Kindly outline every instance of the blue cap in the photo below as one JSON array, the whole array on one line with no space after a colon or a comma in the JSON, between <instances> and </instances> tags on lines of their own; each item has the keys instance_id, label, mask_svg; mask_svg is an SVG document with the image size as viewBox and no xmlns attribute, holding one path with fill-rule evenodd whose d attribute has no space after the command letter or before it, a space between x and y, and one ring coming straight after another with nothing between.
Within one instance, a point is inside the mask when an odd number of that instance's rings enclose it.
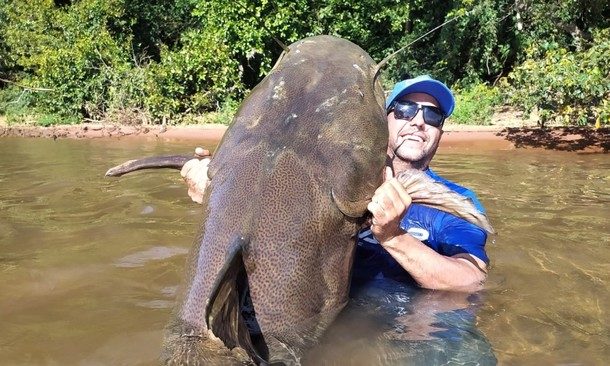
<instances>
[{"instance_id":1,"label":"blue cap","mask_svg":"<svg viewBox=\"0 0 610 366\"><path fill-rule=\"evenodd\" d=\"M443 83L430 77L429 75L423 75L415 78L404 80L397 83L386 100L386 109L396 100L407 94L414 93L424 93L433 97L437 100L442 111L447 117L451 115L455 106L455 100L453 95L449 88Z\"/></svg>"}]
</instances>

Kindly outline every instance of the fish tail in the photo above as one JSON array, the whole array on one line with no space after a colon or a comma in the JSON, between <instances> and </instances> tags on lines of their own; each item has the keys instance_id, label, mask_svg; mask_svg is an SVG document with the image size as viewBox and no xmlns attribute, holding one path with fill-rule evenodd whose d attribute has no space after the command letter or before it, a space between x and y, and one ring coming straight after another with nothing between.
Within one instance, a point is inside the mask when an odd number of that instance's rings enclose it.
<instances>
[{"instance_id":1,"label":"fish tail","mask_svg":"<svg viewBox=\"0 0 610 366\"><path fill-rule=\"evenodd\" d=\"M455 192L443 184L434 180L421 171L412 169L400 173L397 178L411 197L412 202L426 205L457 216L485 230L491 234L495 234L494 230L485 214L479 211L473 203L471 199Z\"/></svg>"},{"instance_id":2,"label":"fish tail","mask_svg":"<svg viewBox=\"0 0 610 366\"><path fill-rule=\"evenodd\" d=\"M236 348L232 350L225 346L224 343L210 332L180 321L176 321L166 328L166 336L164 342L163 349L159 360L162 365L193 365L197 366L202 365L222 366L227 365L242 365L247 364L250 359L245 351Z\"/></svg>"}]
</instances>

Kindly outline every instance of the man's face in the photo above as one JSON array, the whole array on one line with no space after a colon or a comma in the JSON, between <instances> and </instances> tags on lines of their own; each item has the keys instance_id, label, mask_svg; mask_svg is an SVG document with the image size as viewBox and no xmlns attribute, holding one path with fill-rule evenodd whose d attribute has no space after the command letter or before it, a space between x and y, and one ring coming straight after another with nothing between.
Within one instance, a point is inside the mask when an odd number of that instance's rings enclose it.
<instances>
[{"instance_id":1,"label":"man's face","mask_svg":"<svg viewBox=\"0 0 610 366\"><path fill-rule=\"evenodd\" d=\"M389 132L388 153L391 156L395 155L399 158L410 163L415 163L424 167L428 165L435 153L442 135L442 130L424 123L423 115L423 111L420 110L412 120L396 119L393 111L388 114L388 128ZM421 93L412 93L401 97L400 100L406 100L425 105L440 107L436 99L427 94Z\"/></svg>"}]
</instances>

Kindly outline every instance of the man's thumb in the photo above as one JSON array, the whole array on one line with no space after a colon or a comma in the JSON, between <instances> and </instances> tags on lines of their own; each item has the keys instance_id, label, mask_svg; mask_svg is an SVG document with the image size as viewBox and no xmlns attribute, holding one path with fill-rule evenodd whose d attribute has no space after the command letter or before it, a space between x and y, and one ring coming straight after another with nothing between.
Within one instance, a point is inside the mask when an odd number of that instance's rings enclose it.
<instances>
[{"instance_id":1,"label":"man's thumb","mask_svg":"<svg viewBox=\"0 0 610 366\"><path fill-rule=\"evenodd\" d=\"M385 173L384 180L386 181L392 178L393 178L394 175L391 167L387 166L385 168Z\"/></svg>"}]
</instances>

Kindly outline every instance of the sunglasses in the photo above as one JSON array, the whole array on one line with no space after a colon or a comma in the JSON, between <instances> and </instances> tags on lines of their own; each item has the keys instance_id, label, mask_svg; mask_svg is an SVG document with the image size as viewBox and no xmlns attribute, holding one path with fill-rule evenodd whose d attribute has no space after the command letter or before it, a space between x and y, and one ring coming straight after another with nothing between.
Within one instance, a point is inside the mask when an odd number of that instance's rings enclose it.
<instances>
[{"instance_id":1,"label":"sunglasses","mask_svg":"<svg viewBox=\"0 0 610 366\"><path fill-rule=\"evenodd\" d=\"M438 107L423 105L410 101L394 101L390 106L388 113L393 111L396 119L401 119L411 121L421 109L423 114L423 119L426 124L438 128L442 128L444 121L446 117Z\"/></svg>"}]
</instances>

